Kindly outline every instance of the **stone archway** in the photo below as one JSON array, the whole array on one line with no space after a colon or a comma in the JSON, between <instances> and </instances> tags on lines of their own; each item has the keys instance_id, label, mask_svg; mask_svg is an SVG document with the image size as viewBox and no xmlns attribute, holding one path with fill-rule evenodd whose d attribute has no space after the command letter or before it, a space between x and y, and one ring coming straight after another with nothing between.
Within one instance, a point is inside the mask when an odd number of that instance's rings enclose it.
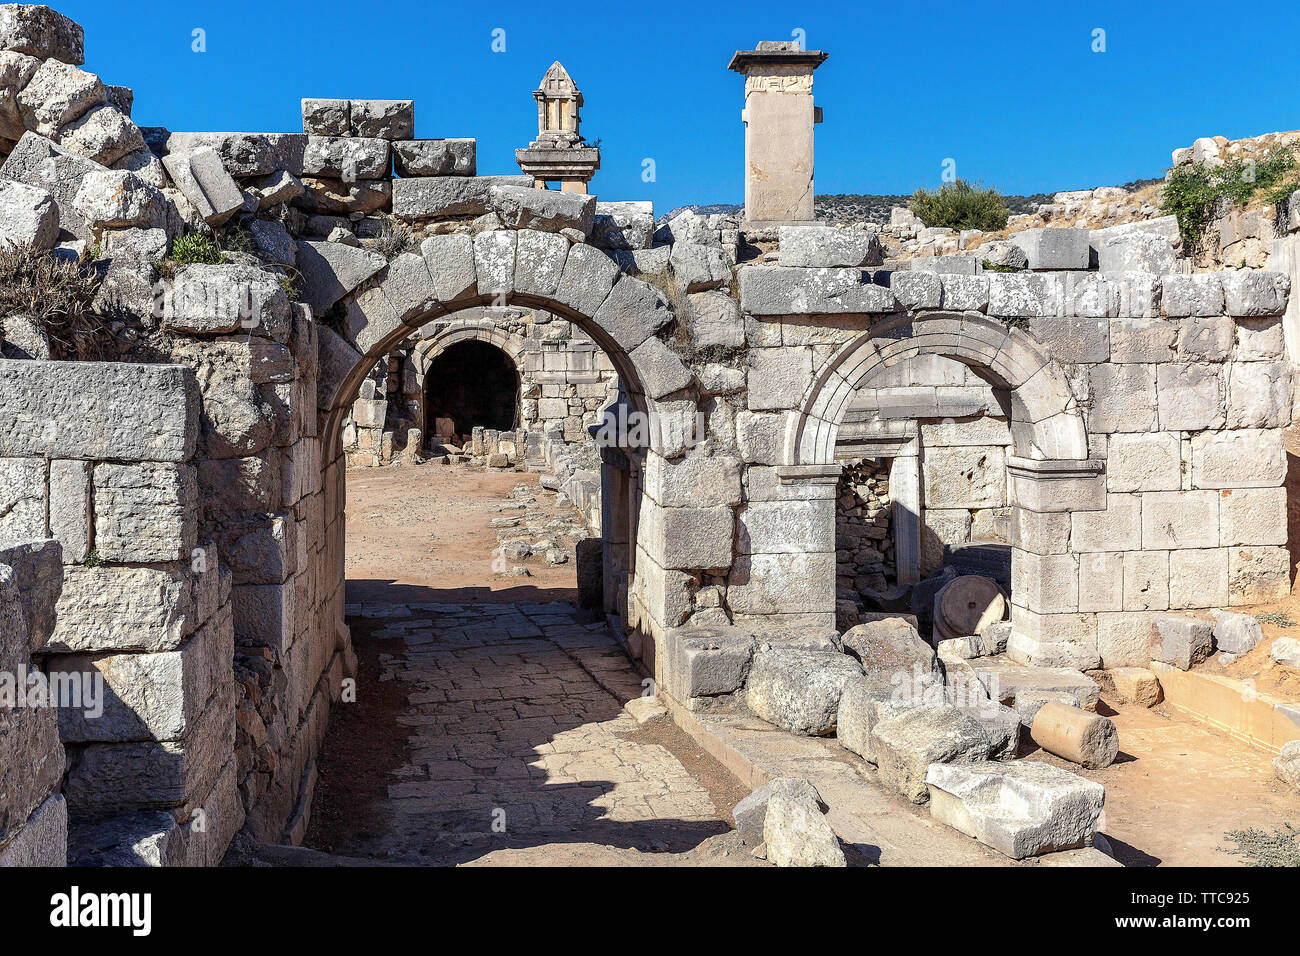
<instances>
[{"instance_id":1,"label":"stone archway","mask_svg":"<svg viewBox=\"0 0 1300 956\"><path fill-rule=\"evenodd\" d=\"M838 431L858 386L879 367L893 365L919 355L933 354L963 362L994 387L1008 391L1011 397L1010 420L1014 447L1018 458L1031 461L1086 460L1088 456L1087 436L1081 412L1062 369L1026 333L979 314L936 313L923 315L899 314L877 322L864 333L840 348L812 381L787 437L787 460L794 466L831 465Z\"/></svg>"},{"instance_id":2,"label":"stone archway","mask_svg":"<svg viewBox=\"0 0 1300 956\"><path fill-rule=\"evenodd\" d=\"M332 489L327 518L336 530L329 548L337 574L342 575L344 483L340 431L369 369L393 348L425 326L473 307L515 305L549 312L576 325L604 351L615 368L628 409L647 416L645 449L609 449L603 454L602 503L606 573L626 577L626 587L606 591L606 608L630 623L626 596L637 591L634 545L642 495L643 458L647 451L670 457L679 452L694 425L697 402L687 390L694 379L679 357L656 335L675 321L665 299L652 285L626 275L602 251L555 234L523 230L429 237L417 252L401 253L372 281L343 300L345 336L322 325L318 387L322 461L327 489ZM665 587L661 580L639 587Z\"/></svg>"}]
</instances>

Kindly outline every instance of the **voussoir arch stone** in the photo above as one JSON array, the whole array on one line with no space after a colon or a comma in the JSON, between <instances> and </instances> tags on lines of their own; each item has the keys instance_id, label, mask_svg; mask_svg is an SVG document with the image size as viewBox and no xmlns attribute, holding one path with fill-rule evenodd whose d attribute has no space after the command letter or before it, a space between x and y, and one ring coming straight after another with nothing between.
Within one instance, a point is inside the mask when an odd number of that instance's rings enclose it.
<instances>
[{"instance_id":1,"label":"voussoir arch stone","mask_svg":"<svg viewBox=\"0 0 1300 956\"><path fill-rule=\"evenodd\" d=\"M610 357L633 409L648 412L661 400L688 387L693 378L684 362L655 335L675 320L663 296L650 284L624 275L606 254L586 244L570 244L566 237L529 230L497 230L471 235L430 236L416 252L402 253L363 287L343 299L347 344L360 355L348 371L341 371L346 362L332 362L333 376L320 384L321 412L327 416L326 454L337 454L342 423L358 393L361 381L380 358L421 327L472 307L512 305L546 310L577 325ZM652 429L651 447L658 450Z\"/></svg>"},{"instance_id":2,"label":"voussoir arch stone","mask_svg":"<svg viewBox=\"0 0 1300 956\"><path fill-rule=\"evenodd\" d=\"M964 363L992 386L1010 392L1012 438L1017 456L1041 460L1080 460L1088 458L1088 444L1083 418L1063 370L1028 334L977 313L904 313L882 318L861 335L842 346L815 375L787 432L787 460L794 465L832 464L834 457L837 432L852 402L856 389L876 371L924 355L938 355Z\"/></svg>"},{"instance_id":3,"label":"voussoir arch stone","mask_svg":"<svg viewBox=\"0 0 1300 956\"><path fill-rule=\"evenodd\" d=\"M506 354L518 367L524 362L524 353L521 343L513 336L497 327L490 318L455 320L435 334L422 339L415 349L417 369L422 373L426 372L433 361L451 346L464 341L480 341L494 346Z\"/></svg>"}]
</instances>

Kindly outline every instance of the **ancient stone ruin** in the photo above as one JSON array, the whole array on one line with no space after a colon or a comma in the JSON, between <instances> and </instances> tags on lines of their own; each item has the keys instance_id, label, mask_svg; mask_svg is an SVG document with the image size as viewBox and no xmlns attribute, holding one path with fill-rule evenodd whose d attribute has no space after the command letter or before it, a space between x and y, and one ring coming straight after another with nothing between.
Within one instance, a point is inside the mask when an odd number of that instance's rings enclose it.
<instances>
[{"instance_id":1,"label":"ancient stone ruin","mask_svg":"<svg viewBox=\"0 0 1300 956\"><path fill-rule=\"evenodd\" d=\"M302 99L302 132L195 132L134 125L130 91L83 70L82 29L46 6L0 6L0 238L58 265L94 273L93 326L76 335L20 312L0 317L0 670L74 691L103 680L102 714L73 705L0 709L0 863L216 866L234 841L299 844L309 823L323 739L357 669L344 593L346 472L425 460L543 471L580 509L593 534L578 571L580 594L604 614L675 720L704 734L731 720L762 720L798 740L832 739L879 785L1012 860L1093 846L1104 788L1064 768L1016 758L1023 738L1083 769L1115 759L1115 725L1096 712L1100 685L1130 701L1165 696L1212 652L1245 653L1251 619L1233 610L1278 601L1291 592L1284 434L1292 419L1297 197L1267 262L1191 261L1158 217L1096 227L1041 220L1004 238L933 235L902 209L889 227L847 229L814 222L812 74L827 55L776 42L737 52L730 66L745 75L745 214L655 219L651 203L588 193L600 156L579 134L582 93L557 61L536 90L538 137L515 155L523 175L479 176L474 139L415 139L413 101ZM778 864L845 862L834 827L853 804L808 781L778 778L735 810L737 829ZM179 254L207 242L225 253L208 262ZM1297 775L1294 744L1278 773Z\"/></svg>"}]
</instances>

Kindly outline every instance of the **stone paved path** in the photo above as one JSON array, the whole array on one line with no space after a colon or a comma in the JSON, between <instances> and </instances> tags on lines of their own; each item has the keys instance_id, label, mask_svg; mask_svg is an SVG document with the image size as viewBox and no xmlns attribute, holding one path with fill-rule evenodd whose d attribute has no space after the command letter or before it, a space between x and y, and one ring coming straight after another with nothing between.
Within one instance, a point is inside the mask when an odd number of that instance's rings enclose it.
<instances>
[{"instance_id":1,"label":"stone paved path","mask_svg":"<svg viewBox=\"0 0 1300 956\"><path fill-rule=\"evenodd\" d=\"M671 854L691 850L709 837L729 831L729 804L721 808L669 748L691 744L672 724L639 726L621 707L642 692L641 680L602 619L584 621L571 603L349 604L347 611L359 648L371 640L377 652L378 682L396 684L391 718L396 728L370 727L377 738L392 732L402 741L396 766L389 767L380 798L363 811L374 818L364 832L330 844L332 852L422 862L467 862L493 849L581 843ZM723 788L736 784L722 772Z\"/></svg>"}]
</instances>

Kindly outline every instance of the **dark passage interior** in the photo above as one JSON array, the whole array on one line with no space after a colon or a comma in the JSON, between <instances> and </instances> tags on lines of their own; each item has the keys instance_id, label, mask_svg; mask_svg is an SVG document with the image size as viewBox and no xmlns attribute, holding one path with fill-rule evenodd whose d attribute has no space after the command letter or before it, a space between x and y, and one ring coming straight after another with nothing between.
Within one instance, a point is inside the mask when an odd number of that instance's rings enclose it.
<instances>
[{"instance_id":1,"label":"dark passage interior","mask_svg":"<svg viewBox=\"0 0 1300 956\"><path fill-rule=\"evenodd\" d=\"M505 352L490 344L478 340L453 343L431 363L425 377L427 427L426 434L435 434L437 418L450 418L456 435L468 435L475 426L507 431L518 426L520 378L515 364Z\"/></svg>"}]
</instances>

